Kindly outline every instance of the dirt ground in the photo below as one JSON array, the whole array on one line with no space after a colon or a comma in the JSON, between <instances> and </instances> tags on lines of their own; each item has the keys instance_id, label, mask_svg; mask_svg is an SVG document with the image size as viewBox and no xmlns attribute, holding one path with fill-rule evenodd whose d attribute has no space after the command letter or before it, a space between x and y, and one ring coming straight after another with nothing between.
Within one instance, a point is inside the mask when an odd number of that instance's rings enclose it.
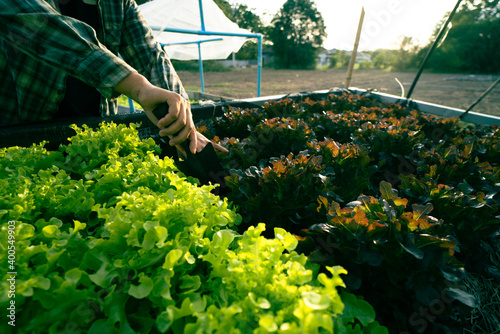
<instances>
[{"instance_id":1,"label":"dirt ground","mask_svg":"<svg viewBox=\"0 0 500 334\"><path fill-rule=\"evenodd\" d=\"M487 89L499 76L486 75L440 74L424 72L420 77L411 97L413 99L463 109L470 107ZM265 68L262 70L261 91L261 97L283 94L315 91L336 88L343 88L346 80L347 71L343 69L313 70L277 70ZM226 72L204 72L205 93L237 99L257 97L257 68L246 68L244 69L236 69ZM380 70L355 70L352 77L350 86L362 89L373 89L379 92L400 96L401 88L396 79L400 81L404 87L406 95L415 77L416 72L391 72ZM500 116L500 84L471 111L492 115ZM179 76L188 90L200 91L200 77L198 72L189 72L179 71Z\"/></svg>"}]
</instances>

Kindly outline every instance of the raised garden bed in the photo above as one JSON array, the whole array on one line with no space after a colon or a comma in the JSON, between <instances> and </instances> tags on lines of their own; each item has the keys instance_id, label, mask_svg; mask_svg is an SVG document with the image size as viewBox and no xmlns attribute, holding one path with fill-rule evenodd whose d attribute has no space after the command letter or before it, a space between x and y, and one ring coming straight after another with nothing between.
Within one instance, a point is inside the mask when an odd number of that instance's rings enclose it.
<instances>
[{"instance_id":1,"label":"raised garden bed","mask_svg":"<svg viewBox=\"0 0 500 334\"><path fill-rule=\"evenodd\" d=\"M492 263L490 258L499 252L500 205L500 131L498 125L476 125L460 122L458 118L440 118L395 104L386 104L369 97L345 93L268 102L259 108L229 108L223 116L199 122L200 130L228 148L230 153L220 156L232 175L225 182L232 189L227 196L238 208L243 218L242 230L263 221L269 226L280 226L297 235L300 251L323 266L335 264L343 266L349 273L345 279L348 290L361 295L374 306L379 320L393 332L438 332L448 329L460 330L471 325L466 320L477 301L462 286L467 273L479 274L500 282L498 263Z\"/></svg>"},{"instance_id":2,"label":"raised garden bed","mask_svg":"<svg viewBox=\"0 0 500 334\"><path fill-rule=\"evenodd\" d=\"M40 253L26 267L25 277L41 277L31 283L24 301L37 301L34 309L56 305L47 295L60 292L65 279L82 289L99 308L92 311L95 331L106 325L137 330L144 321L140 333L165 329L168 333L204 327L208 331L206 317L217 316L219 322L228 328L260 328L261 332L277 330L283 325L283 316L277 317L280 306L267 313L258 310L268 310L266 300L273 306L289 302L248 293L235 283L247 276L255 278L255 282L274 269L271 261L261 272L248 261L248 271L225 279L228 268L239 268L241 258L248 258L247 249L269 241L269 249L259 249L258 254L282 248L282 253L269 257L277 261L299 261L313 276L302 285L319 286L324 277L341 278L346 288L338 280L333 290L337 290L345 308L341 317L335 303L328 303L328 316L315 314L315 322L338 333L345 325L355 332L385 332L374 320L374 317L392 333L458 332L475 329L471 315L479 303L463 283L470 273L498 283L500 281L499 267L493 260L499 250L500 131L498 126L461 123L457 118L440 118L398 105L382 103L383 97L374 98L344 91L295 95L263 103L261 101L218 103L193 112L198 129L230 149L229 154L219 155L231 175L226 179L229 221L222 211L215 214L213 207L217 202L208 192L189 201L209 203L202 215L212 222L209 229L204 222L200 226L185 215L186 229L206 234L207 241L189 233L179 235L169 231L176 228L166 221L158 221L168 231L168 236L178 235L176 240L147 232L153 225L131 223L137 220L131 216L147 214L148 217L139 219L143 223L162 213L162 206L180 194L179 201L186 201L179 192L172 198L171 186L192 193L192 180L178 187L170 173L174 165L156 165L153 142L127 138L153 136L157 131L143 114L123 115L105 120L119 123L143 122L135 136L122 128L109 145L100 142L106 138L87 129L64 150L47 153L40 147L3 155L10 164L0 171L18 182L13 186L8 181L7 193L21 191L27 198L37 198L27 202L14 196L4 198L3 220L23 222L21 230L27 230L26 246L36 246ZM1 130L2 146L24 145L47 139L54 148L79 131L65 123L40 124L30 128L27 135L25 126ZM187 262L163 259L151 266L141 264L145 259L134 259L125 276L119 273L124 263L113 259L139 251L141 258L148 254L140 249L169 245L158 253L181 248ZM89 254L83 263L50 258L64 247L65 239L74 238L79 242L70 253ZM170 288L185 297L164 300L153 293L161 277L168 275ZM325 307L326 289L300 299L319 310ZM146 313L130 311L130 308L115 308L106 302L145 305ZM51 191L49 185L55 182L69 194L58 196L56 191L52 196L40 191ZM246 235L257 244L242 244L234 241L233 234ZM66 325L64 312L79 305L62 305L58 326ZM231 295L234 305L211 296L214 292ZM114 256L94 254L95 243ZM166 262L181 266L169 274L164 269ZM221 282L234 282L230 291L220 290ZM198 279L214 283L209 288L194 283ZM82 120L80 123L97 127L97 120ZM129 241L131 227L139 241ZM206 257L209 254L229 256L231 259ZM266 276L270 285L277 284L274 276ZM187 295L194 308L183 304ZM193 295L183 294L194 286ZM267 229L254 228L263 222ZM141 202L136 212L132 203ZM205 296L211 301L198 303ZM241 216L241 224L232 208ZM91 229L79 229L86 223ZM32 321L30 329L40 324ZM344 275L337 266L347 269ZM294 311L295 323L301 326ZM122 253L111 251L112 246Z\"/></svg>"}]
</instances>

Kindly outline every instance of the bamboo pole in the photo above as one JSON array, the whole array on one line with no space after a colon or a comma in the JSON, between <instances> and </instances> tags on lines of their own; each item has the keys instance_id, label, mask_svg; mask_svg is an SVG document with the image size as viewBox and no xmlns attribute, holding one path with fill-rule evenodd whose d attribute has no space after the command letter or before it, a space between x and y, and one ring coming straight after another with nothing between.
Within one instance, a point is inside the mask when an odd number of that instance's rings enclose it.
<instances>
[{"instance_id":1,"label":"bamboo pole","mask_svg":"<svg viewBox=\"0 0 500 334\"><path fill-rule=\"evenodd\" d=\"M345 86L345 88L349 89L352 76L353 69L355 62L357 54L357 51L361 34L364 17L365 14L364 7L362 7L361 13L358 25L357 33L356 35L355 42L350 60L348 68L347 76Z\"/></svg>"}]
</instances>

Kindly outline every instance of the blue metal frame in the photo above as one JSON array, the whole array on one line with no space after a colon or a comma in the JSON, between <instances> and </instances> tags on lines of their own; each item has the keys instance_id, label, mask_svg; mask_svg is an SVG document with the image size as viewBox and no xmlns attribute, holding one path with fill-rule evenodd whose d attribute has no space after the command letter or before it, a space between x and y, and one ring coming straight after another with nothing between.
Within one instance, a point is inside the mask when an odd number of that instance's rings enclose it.
<instances>
[{"instance_id":1,"label":"blue metal frame","mask_svg":"<svg viewBox=\"0 0 500 334\"><path fill-rule=\"evenodd\" d=\"M128 96L129 110L132 114L133 113L136 111L135 108L133 99L132 99L129 97Z\"/></svg>"},{"instance_id":2,"label":"blue metal frame","mask_svg":"<svg viewBox=\"0 0 500 334\"><path fill-rule=\"evenodd\" d=\"M201 28L204 32L205 30L204 18L203 9L202 0L199 0L200 19L201 21Z\"/></svg>"},{"instance_id":3,"label":"blue metal frame","mask_svg":"<svg viewBox=\"0 0 500 334\"><path fill-rule=\"evenodd\" d=\"M257 84L257 97L261 97L261 86L262 64L262 34L245 34L239 33L217 32L206 31L205 26L202 2L202 0L199 0L201 26L201 30L195 30L171 28L163 28L155 26L149 26L154 31L161 31L200 35L211 36L232 36L237 37L258 38L258 57L257 61L258 65ZM198 44L199 67L201 87L201 91L204 92L204 87L203 64L201 50L201 43L222 40L222 38L216 38L202 41L185 42L162 44L162 46L168 45L193 44ZM129 98L129 107L131 112L136 112L133 104L133 100Z\"/></svg>"},{"instance_id":4,"label":"blue metal frame","mask_svg":"<svg viewBox=\"0 0 500 334\"><path fill-rule=\"evenodd\" d=\"M258 38L258 64L257 93L257 97L260 97L261 89L262 56L262 34L245 34L239 33L217 32L206 31L204 19L202 0L199 0L199 4L201 25L201 30L195 30L172 28L163 28L155 26L149 26L154 31L162 31L189 34L216 36L233 36L237 37ZM204 87L203 70L201 50L201 43L206 42L219 40L221 39L211 39L211 40L188 42L182 43L162 44L162 45L185 44L198 44L199 64L201 87L202 92L204 92Z\"/></svg>"},{"instance_id":5,"label":"blue metal frame","mask_svg":"<svg viewBox=\"0 0 500 334\"><path fill-rule=\"evenodd\" d=\"M206 40L200 41L187 42L169 43L162 43L161 46L176 45L193 44L197 44L198 46L199 63L200 79L201 87L201 91L204 92L204 85L203 66L201 52L201 43L208 42L224 40L221 38L215 38L213 39Z\"/></svg>"},{"instance_id":6,"label":"blue metal frame","mask_svg":"<svg viewBox=\"0 0 500 334\"><path fill-rule=\"evenodd\" d=\"M155 26L151 26L150 28L155 31L161 31L191 34L210 36L234 36L239 37L258 38L258 72L257 93L257 97L261 97L261 86L262 64L262 34L247 34L237 33L219 32L215 32L199 30L193 30L173 28L163 28ZM196 42L187 42L184 44L193 43L201 43L205 41L198 41ZM202 62L201 53L199 51L199 57L200 63ZM199 74L202 76L202 73Z\"/></svg>"}]
</instances>

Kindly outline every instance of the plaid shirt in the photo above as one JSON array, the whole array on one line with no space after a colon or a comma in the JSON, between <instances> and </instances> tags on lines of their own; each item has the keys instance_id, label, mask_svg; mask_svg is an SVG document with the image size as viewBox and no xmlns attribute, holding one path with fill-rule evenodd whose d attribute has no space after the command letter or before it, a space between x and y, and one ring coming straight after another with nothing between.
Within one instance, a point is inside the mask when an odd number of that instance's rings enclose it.
<instances>
[{"instance_id":1,"label":"plaid shirt","mask_svg":"<svg viewBox=\"0 0 500 334\"><path fill-rule=\"evenodd\" d=\"M101 116L116 114L117 110L116 93L112 90L117 84L134 70L145 76L152 84L178 93L187 98L186 93L179 78L166 54L155 40L134 0L98 0L97 4L101 25L100 31L95 31L85 23L59 14L58 0L0 0L0 93L1 109L0 126L44 120L50 119L58 110L58 106L64 96L66 76L71 75L96 88L102 95L100 108Z\"/></svg>"}]
</instances>

